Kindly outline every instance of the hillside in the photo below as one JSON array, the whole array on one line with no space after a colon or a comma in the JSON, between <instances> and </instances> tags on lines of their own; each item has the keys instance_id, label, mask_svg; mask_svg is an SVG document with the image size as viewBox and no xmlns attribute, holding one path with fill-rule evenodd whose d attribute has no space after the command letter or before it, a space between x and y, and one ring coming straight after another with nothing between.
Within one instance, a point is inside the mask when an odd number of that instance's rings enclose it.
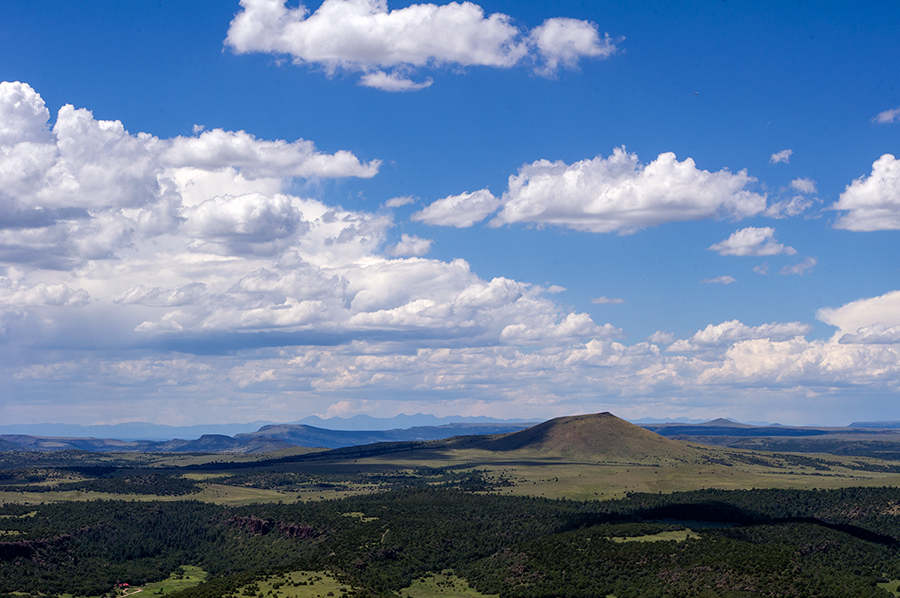
<instances>
[{"instance_id":1,"label":"hillside","mask_svg":"<svg viewBox=\"0 0 900 598\"><path fill-rule=\"evenodd\" d=\"M495 451L519 451L583 460L609 459L642 461L647 460L691 459L697 456L695 449L627 422L609 413L600 413L556 418L524 430L484 440L479 444L479 448Z\"/></svg>"}]
</instances>

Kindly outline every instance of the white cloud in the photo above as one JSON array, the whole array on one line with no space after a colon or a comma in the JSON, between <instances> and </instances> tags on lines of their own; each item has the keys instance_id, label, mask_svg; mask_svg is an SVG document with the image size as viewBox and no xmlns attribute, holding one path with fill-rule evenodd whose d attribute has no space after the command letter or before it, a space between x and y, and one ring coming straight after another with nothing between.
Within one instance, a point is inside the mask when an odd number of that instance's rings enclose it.
<instances>
[{"instance_id":1,"label":"white cloud","mask_svg":"<svg viewBox=\"0 0 900 598\"><path fill-rule=\"evenodd\" d=\"M783 275L803 275L814 268L818 264L818 260L814 257L809 257L799 262L791 265L787 265L782 268L780 272Z\"/></svg>"},{"instance_id":2,"label":"white cloud","mask_svg":"<svg viewBox=\"0 0 900 598\"><path fill-rule=\"evenodd\" d=\"M570 313L561 321L555 321L548 319L541 321L506 325L501 333L501 338L506 341L514 342L533 341L545 343L549 340L567 340L618 337L622 335L622 331L608 323L601 327L596 325L586 313Z\"/></svg>"},{"instance_id":3,"label":"white cloud","mask_svg":"<svg viewBox=\"0 0 900 598\"><path fill-rule=\"evenodd\" d=\"M835 228L857 231L896 230L900 229L900 161L890 154L884 154L874 162L870 176L858 178L848 185L831 209L848 212L839 217L834 224Z\"/></svg>"},{"instance_id":4,"label":"white cloud","mask_svg":"<svg viewBox=\"0 0 900 598\"><path fill-rule=\"evenodd\" d=\"M429 239L423 239L416 236L403 233L401 236L401 241L387 249L388 256L403 257L411 256L420 257L426 254L430 251L433 241Z\"/></svg>"},{"instance_id":5,"label":"white cloud","mask_svg":"<svg viewBox=\"0 0 900 598\"><path fill-rule=\"evenodd\" d=\"M139 242L139 238L169 234L189 216L199 236L251 243L255 251L261 251L260 239L284 236L297 217L276 211L290 209L274 197L295 177L372 177L381 165L377 159L364 164L350 152L322 153L309 141L266 141L243 131L232 132L216 129L188 138L160 139L146 133L130 134L119 120L96 120L89 110L66 105L59 110L56 122L49 128L50 113L40 96L29 85L19 82L2 82L0 90L0 212L0 255L5 261L67 269L87 260L121 258L123 250ZM260 194L256 200L234 199L255 192ZM246 209L242 217L233 213L241 201Z\"/></svg>"},{"instance_id":6,"label":"white cloud","mask_svg":"<svg viewBox=\"0 0 900 598\"><path fill-rule=\"evenodd\" d=\"M459 228L471 227L493 213L500 206L501 200L497 198L486 189L450 196L436 201L419 211L412 214L410 218L414 221L421 221L427 224L434 225L451 226Z\"/></svg>"},{"instance_id":7,"label":"white cloud","mask_svg":"<svg viewBox=\"0 0 900 598\"><path fill-rule=\"evenodd\" d=\"M789 163L790 158L794 151L790 149L786 149L778 152L774 153L770 156L770 163L774 164L779 163Z\"/></svg>"},{"instance_id":8,"label":"white cloud","mask_svg":"<svg viewBox=\"0 0 900 598\"><path fill-rule=\"evenodd\" d=\"M719 218L738 219L758 214L765 209L766 197L745 189L755 180L744 171L736 173L724 170L713 173L698 169L690 157L680 163L672 153L664 153L647 165L640 164L636 155L617 147L609 158L598 157L571 164L542 160L520 167L518 174L510 177L508 190L503 196L501 210L491 224L496 225L520 222L561 226L583 231L631 233L643 228L671 222Z\"/></svg>"},{"instance_id":9,"label":"white cloud","mask_svg":"<svg viewBox=\"0 0 900 598\"><path fill-rule=\"evenodd\" d=\"M843 344L900 344L900 325L888 327L881 323L877 323L868 326L864 326L858 329L856 333L841 335L838 341Z\"/></svg>"},{"instance_id":10,"label":"white cloud","mask_svg":"<svg viewBox=\"0 0 900 598\"><path fill-rule=\"evenodd\" d=\"M130 289L120 298L116 300L117 303L146 305L157 307L167 307L187 305L197 302L202 299L206 291L206 284L198 282L186 284L182 287L168 288L156 287L149 289L142 284L137 285Z\"/></svg>"},{"instance_id":11,"label":"white cloud","mask_svg":"<svg viewBox=\"0 0 900 598\"><path fill-rule=\"evenodd\" d=\"M895 389L900 375L900 352L895 347L880 345L849 345L833 342L809 341L799 338L782 341L757 339L738 342L727 350L724 361L719 364L710 364L696 377L699 384L728 385L751 384L756 387L781 388L799 387L807 389L854 386L855 401L863 400L860 390Z\"/></svg>"},{"instance_id":12,"label":"white cloud","mask_svg":"<svg viewBox=\"0 0 900 598\"><path fill-rule=\"evenodd\" d=\"M591 299L591 303L596 304L624 304L626 300L619 298L611 298L602 296L595 298Z\"/></svg>"},{"instance_id":13,"label":"white cloud","mask_svg":"<svg viewBox=\"0 0 900 598\"><path fill-rule=\"evenodd\" d=\"M0 85L0 248L7 267L0 280L0 373L6 396L29 396L36 419L52 404L57 417L83 421L83 401L105 417L164 418L175 412L224 413L237 420L288 419L298 406L324 412L351 388L356 402L393 414L423 404L423 395L451 413L469 409L543 417L551 406L562 414L574 408L623 411L648 408L662 396L756 409L762 400L850 389L856 402L900 389L900 297L892 293L820 312L820 319L839 328L835 341L808 341L808 326L794 322L750 326L734 321L708 326L682 342L691 351L661 351L657 345L677 342L673 334L658 331L645 342L625 345L619 327L598 322L553 300L560 287L541 287L502 277L482 280L464 260L444 261L417 256L428 241L409 235L388 246L396 234L391 213L348 210L288 192L301 162L318 151L303 143L259 140L247 134L222 132L176 147L173 141L129 132L117 121L98 121L88 111L67 108L60 126L49 127L49 110L27 84ZM704 173L689 162L671 161L654 177L622 151L622 172L601 158L602 165L556 166L554 182L603 170L618 231L649 226L647 218L626 215L627 200L651 197L638 207L662 211L661 221L678 220L665 209L696 208L690 217L740 217L761 211L765 199L745 191L739 173ZM434 210L434 216L455 222L478 221L489 208L463 201ZM688 192L665 188L680 179L702 199L710 189L731 188L732 201L699 201ZM595 226L588 202L566 206L561 209L574 224ZM6 402L3 414L25 414L24 403ZM37 357L23 347L49 347Z\"/></svg>"},{"instance_id":14,"label":"white cloud","mask_svg":"<svg viewBox=\"0 0 900 598\"><path fill-rule=\"evenodd\" d=\"M617 50L608 35L601 38L595 25L585 21L568 18L551 18L532 31L529 38L543 59L543 65L537 70L544 74L554 74L560 65L573 69L581 57L608 57Z\"/></svg>"},{"instance_id":15,"label":"white cloud","mask_svg":"<svg viewBox=\"0 0 900 598\"><path fill-rule=\"evenodd\" d=\"M661 345L670 344L676 340L676 336L670 332L661 330L655 332L648 337L647 340L650 343Z\"/></svg>"},{"instance_id":16,"label":"white cloud","mask_svg":"<svg viewBox=\"0 0 900 598\"><path fill-rule=\"evenodd\" d=\"M823 308L817 311L816 317L825 323L838 328L838 336L856 335L863 330L869 330L871 335L874 331L874 326L879 326L890 329L900 326L900 291L892 291L876 297L859 299L837 308Z\"/></svg>"},{"instance_id":17,"label":"white cloud","mask_svg":"<svg viewBox=\"0 0 900 598\"><path fill-rule=\"evenodd\" d=\"M417 91L431 86L433 81L430 77L421 82L415 82L395 72L389 73L380 70L367 73L360 78L360 85L391 92L396 92Z\"/></svg>"},{"instance_id":18,"label":"white cloud","mask_svg":"<svg viewBox=\"0 0 900 598\"><path fill-rule=\"evenodd\" d=\"M816 193L817 188L816 183L814 180L807 178L797 178L792 180L790 184L792 188L801 193L807 194Z\"/></svg>"},{"instance_id":19,"label":"white cloud","mask_svg":"<svg viewBox=\"0 0 900 598\"><path fill-rule=\"evenodd\" d=\"M417 83L408 78L410 74L423 68L481 66L508 68L527 61L534 62L536 71L551 76L560 66L573 67L581 57L604 58L615 52L615 46L608 36L601 36L593 23L571 19L551 18L530 32L517 28L509 16L498 13L486 16L482 7L474 3L418 4L388 11L387 0L326 0L312 13L302 4L294 8L287 7L285 0L241 0L242 9L231 22L225 43L236 53L260 52L291 55L295 64L320 65L330 74L340 70L362 73L361 84L389 91L410 91L430 86L430 79Z\"/></svg>"},{"instance_id":20,"label":"white cloud","mask_svg":"<svg viewBox=\"0 0 900 598\"><path fill-rule=\"evenodd\" d=\"M707 249L715 251L720 255L745 256L765 256L785 254L792 255L797 252L792 248L776 242L774 238L775 232L774 228L768 227L748 227L736 231L726 240L712 245Z\"/></svg>"},{"instance_id":21,"label":"white cloud","mask_svg":"<svg viewBox=\"0 0 900 598\"><path fill-rule=\"evenodd\" d=\"M28 85L20 82L0 82L0 146L10 147L20 143L36 143L41 144L51 142L51 137L47 124L49 117L49 112L42 98Z\"/></svg>"},{"instance_id":22,"label":"white cloud","mask_svg":"<svg viewBox=\"0 0 900 598\"><path fill-rule=\"evenodd\" d=\"M674 352L693 351L703 348L721 348L728 347L739 341L755 339L764 339L772 341L782 341L805 336L813 329L810 325L797 322L782 323L776 322L753 327L744 324L737 320L733 320L716 325L709 324L706 328L695 333L691 338L677 341L667 349Z\"/></svg>"},{"instance_id":23,"label":"white cloud","mask_svg":"<svg viewBox=\"0 0 900 598\"><path fill-rule=\"evenodd\" d=\"M880 113L873 118L873 122L880 124L888 124L900 121L900 107L897 108L886 110Z\"/></svg>"},{"instance_id":24,"label":"white cloud","mask_svg":"<svg viewBox=\"0 0 900 598\"><path fill-rule=\"evenodd\" d=\"M791 198L782 200L774 203L767 208L763 213L764 216L777 219L781 219L796 216L804 212L814 205L818 201L802 195L798 195Z\"/></svg>"},{"instance_id":25,"label":"white cloud","mask_svg":"<svg viewBox=\"0 0 900 598\"><path fill-rule=\"evenodd\" d=\"M288 196L278 195L271 197L257 193L236 196L214 197L193 208L185 208L182 213L185 219L183 226L192 238L214 244L222 244L228 253L258 252L271 253L289 244L291 236L304 231L308 224L303 222L301 213ZM203 250L215 250L207 244L203 244Z\"/></svg>"},{"instance_id":26,"label":"white cloud","mask_svg":"<svg viewBox=\"0 0 900 598\"><path fill-rule=\"evenodd\" d=\"M416 198L409 196L400 196L389 199L385 202L385 206L391 208L396 208L416 202Z\"/></svg>"},{"instance_id":27,"label":"white cloud","mask_svg":"<svg viewBox=\"0 0 900 598\"><path fill-rule=\"evenodd\" d=\"M725 275L712 278L702 279L700 284L719 284L728 285L737 282L735 278L729 275Z\"/></svg>"},{"instance_id":28,"label":"white cloud","mask_svg":"<svg viewBox=\"0 0 900 598\"><path fill-rule=\"evenodd\" d=\"M83 305L89 302L90 296L88 292L83 289L73 289L62 283L56 283L52 284L40 283L30 286L0 276L0 306L11 308L40 307L47 306L72 306Z\"/></svg>"},{"instance_id":29,"label":"white cloud","mask_svg":"<svg viewBox=\"0 0 900 598\"><path fill-rule=\"evenodd\" d=\"M317 151L313 143L303 139L290 143L283 140L261 140L244 131L225 131L220 128L202 132L198 137L176 137L168 142L168 146L161 154L161 163L175 167L190 167L213 171L228 168L238 169L245 178L324 177L355 177L370 178L377 174L381 162L377 159L363 165L351 152L339 151L334 154L324 154Z\"/></svg>"}]
</instances>

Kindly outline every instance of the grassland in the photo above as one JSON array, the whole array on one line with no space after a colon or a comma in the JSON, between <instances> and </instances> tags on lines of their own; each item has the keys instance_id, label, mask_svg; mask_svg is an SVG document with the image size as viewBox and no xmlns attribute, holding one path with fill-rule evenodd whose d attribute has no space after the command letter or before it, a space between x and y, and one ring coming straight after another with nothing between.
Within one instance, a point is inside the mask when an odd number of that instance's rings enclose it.
<instances>
[{"instance_id":1,"label":"grassland","mask_svg":"<svg viewBox=\"0 0 900 598\"><path fill-rule=\"evenodd\" d=\"M466 581L454 575L449 570L442 573L416 579L409 587L402 589L399 593L404 598L492 598L498 595L480 593L469 585Z\"/></svg>"},{"instance_id":2,"label":"grassland","mask_svg":"<svg viewBox=\"0 0 900 598\"><path fill-rule=\"evenodd\" d=\"M698 445L667 439L605 413L561 418L510 434L484 437L474 436L419 443L387 443L327 451L300 447L267 454L72 454L73 466L61 465L51 456L23 454L19 469L43 467L40 483L8 482L9 491L0 486L0 503L36 504L41 502L110 499L171 501L189 498L229 506L279 502L287 503L335 499L414 485L453 485L469 491L583 500L602 500L622 497L634 492L665 493L703 489L828 489L858 486L900 486L900 462L850 456L780 453ZM146 477L159 484L159 472L185 478L152 487L155 493L170 488L169 496L158 496L115 483L115 476ZM82 484L84 490L71 490L72 484L60 484L60 490L47 491L64 478L104 476L103 484Z\"/></svg>"},{"instance_id":3,"label":"grassland","mask_svg":"<svg viewBox=\"0 0 900 598\"><path fill-rule=\"evenodd\" d=\"M694 455L689 459L660 458L626 459L543 457L532 451L497 452L480 449L451 449L440 451L414 451L361 458L272 463L271 457L258 471L315 474L327 471L335 480L346 475L347 481L333 487L319 488L312 485L299 491L220 484L226 476L257 470L247 467L244 454L219 470L183 471L184 476L198 483L199 492L185 496L161 496L145 494L111 494L84 491L0 492L0 503L37 504L47 501L77 501L106 499L175 501L189 498L218 504L236 506L258 503L310 501L333 499L385 490L390 486L377 481L359 482L360 478L402 474L414 480L419 470L439 468L460 473L478 471L487 479L502 482L489 491L507 495L524 495L581 500L603 500L622 497L632 492L666 493L710 488L725 489L775 488L826 489L856 486L900 486L900 463L867 458L826 455L804 455L800 462L791 461L795 456L735 449L723 449L693 445ZM172 468L172 461L167 459L165 471L183 472ZM203 460L193 456L180 462L196 463ZM232 463L242 463L241 469L234 469Z\"/></svg>"},{"instance_id":4,"label":"grassland","mask_svg":"<svg viewBox=\"0 0 900 598\"><path fill-rule=\"evenodd\" d=\"M165 595L191 587L198 585L207 579L207 573L198 567L194 566L183 565L180 572L173 573L168 579L159 582L149 583L142 587L144 596ZM128 595L135 592L122 592Z\"/></svg>"},{"instance_id":5,"label":"grassland","mask_svg":"<svg viewBox=\"0 0 900 598\"><path fill-rule=\"evenodd\" d=\"M891 595L895 597L900 596L900 580L893 580L886 582L878 583L877 586L883 589Z\"/></svg>"},{"instance_id":6,"label":"grassland","mask_svg":"<svg viewBox=\"0 0 900 598\"><path fill-rule=\"evenodd\" d=\"M347 597L349 586L339 581L329 573L321 571L293 571L285 574L270 576L239 589L238 596L271 596L275 598L316 598Z\"/></svg>"}]
</instances>

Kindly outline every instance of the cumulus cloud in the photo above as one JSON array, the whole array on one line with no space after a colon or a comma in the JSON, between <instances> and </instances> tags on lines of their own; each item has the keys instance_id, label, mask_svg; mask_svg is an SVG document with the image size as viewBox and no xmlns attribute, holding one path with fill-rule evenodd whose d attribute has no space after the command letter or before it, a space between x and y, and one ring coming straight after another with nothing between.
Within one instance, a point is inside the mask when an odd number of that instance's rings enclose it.
<instances>
[{"instance_id":1,"label":"cumulus cloud","mask_svg":"<svg viewBox=\"0 0 900 598\"><path fill-rule=\"evenodd\" d=\"M790 158L794 151L790 149L786 149L778 152L774 153L770 156L770 163L774 164L779 163L789 163Z\"/></svg>"},{"instance_id":2,"label":"cumulus cloud","mask_svg":"<svg viewBox=\"0 0 900 598\"><path fill-rule=\"evenodd\" d=\"M882 331L894 329L900 325L900 291L892 291L879 296L859 299L836 308L823 308L817 311L816 317L825 323L838 328L838 336L850 338L864 330L868 330L867 336L875 334L880 326Z\"/></svg>"},{"instance_id":3,"label":"cumulus cloud","mask_svg":"<svg viewBox=\"0 0 900 598\"><path fill-rule=\"evenodd\" d=\"M517 175L510 176L508 188L502 198L502 206L492 225L522 222L543 225L555 225L590 232L629 234L643 228L671 222L716 218L739 219L759 214L765 209L766 197L746 189L755 180L744 171L735 173L725 170L712 173L698 168L690 157L680 163L672 153L663 153L647 165L640 163L636 154L626 152L624 148L616 148L611 156L579 161L571 165L543 160L522 166Z\"/></svg>"},{"instance_id":4,"label":"cumulus cloud","mask_svg":"<svg viewBox=\"0 0 900 598\"><path fill-rule=\"evenodd\" d=\"M775 242L775 229L770 227L748 227L735 231L728 239L712 245L707 249L715 251L720 255L747 256L765 256L785 254L792 255L797 252L791 247Z\"/></svg>"},{"instance_id":5,"label":"cumulus cloud","mask_svg":"<svg viewBox=\"0 0 900 598\"><path fill-rule=\"evenodd\" d=\"M146 133L130 134L119 120L96 120L89 110L66 105L58 111L56 122L50 127L50 113L39 94L24 82L2 82L0 88L0 256L4 261L53 268L68 268L88 260L115 259L142 237L165 235L188 220L199 238L217 237L219 244L246 245L260 251L262 241L270 242L292 231L298 217L277 193L294 177L372 177L379 169L378 159L363 163L350 152L322 153L309 141L261 140L246 132L216 129L188 138L161 139Z\"/></svg>"},{"instance_id":6,"label":"cumulus cloud","mask_svg":"<svg viewBox=\"0 0 900 598\"><path fill-rule=\"evenodd\" d=\"M261 140L244 131L225 131L220 128L202 132L198 137L176 137L168 142L168 146L161 154L161 163L176 167L191 167L214 171L227 168L236 168L245 178L284 177L321 177L325 178L346 177L372 178L377 173L381 162L377 159L364 164L349 151L339 151L334 154L324 154L317 151L313 143L302 139L289 143L283 140Z\"/></svg>"},{"instance_id":7,"label":"cumulus cloud","mask_svg":"<svg viewBox=\"0 0 900 598\"><path fill-rule=\"evenodd\" d=\"M202 299L206 291L206 284L198 282L186 284L182 287L167 288L155 287L148 289L142 283L131 288L120 298L115 302L126 304L138 304L157 307L168 307L193 304Z\"/></svg>"},{"instance_id":8,"label":"cumulus cloud","mask_svg":"<svg viewBox=\"0 0 900 598\"><path fill-rule=\"evenodd\" d=\"M860 177L847 186L837 202L830 207L835 210L845 211L834 224L835 228L857 231L894 230L900 229L900 161L890 154L885 154L873 163L871 175Z\"/></svg>"},{"instance_id":9,"label":"cumulus cloud","mask_svg":"<svg viewBox=\"0 0 900 598\"><path fill-rule=\"evenodd\" d=\"M622 330L608 324L601 327L594 324L588 315L583 313L570 313L562 321L544 320L546 321L511 324L505 327L501 333L501 338L507 341L518 342L528 341L547 342L547 340L563 340L593 338L603 338L621 336Z\"/></svg>"},{"instance_id":10,"label":"cumulus cloud","mask_svg":"<svg viewBox=\"0 0 900 598\"><path fill-rule=\"evenodd\" d=\"M601 37L595 25L586 21L568 18L551 18L533 30L529 36L529 40L543 60L543 64L537 70L543 74L550 75L556 72L560 65L569 68L575 67L581 57L608 57L617 50L608 35Z\"/></svg>"},{"instance_id":11,"label":"cumulus cloud","mask_svg":"<svg viewBox=\"0 0 900 598\"><path fill-rule=\"evenodd\" d=\"M302 176L372 176L379 162L362 163L349 153L322 154L309 142L266 141L245 133L214 129L190 138L160 139L147 134L131 135L119 121L96 121L89 112L65 106L55 127L48 127L49 112L37 93L24 83L0 86L0 110L10 118L3 122L2 138L6 152L0 155L1 171L9 185L4 187L6 226L0 218L0 244L4 260L29 264L25 273L2 286L0 305L15 309L38 306L75 307L93 301L118 318L111 344L142 343L141 338L164 337L175 343L183 334L196 340L207 335L288 332L303 335L289 340L274 336L270 343L326 342L353 337L359 330L377 336L412 329L434 339L480 338L479 343L504 343L503 330L526 323L514 342L535 341L544 331L552 341L574 334L574 321L582 334L605 330L581 317L573 320L546 297L556 289L533 287L505 279L484 282L470 272L467 263L420 259L430 248L432 241L404 233L396 244L383 249L393 221L389 214L350 211L281 192L292 178ZM48 155L24 170L16 152L25 149L35 156L33 145ZM51 197L60 205L45 209L39 199ZM78 270L85 260L93 260L90 269ZM100 310L82 317L100 317Z\"/></svg>"},{"instance_id":12,"label":"cumulus cloud","mask_svg":"<svg viewBox=\"0 0 900 598\"><path fill-rule=\"evenodd\" d=\"M864 326L858 329L856 333L841 335L838 341L843 344L900 344L900 325L888 327L881 323L877 323L869 326Z\"/></svg>"},{"instance_id":13,"label":"cumulus cloud","mask_svg":"<svg viewBox=\"0 0 900 598\"><path fill-rule=\"evenodd\" d=\"M501 200L485 189L473 192L450 196L438 200L421 210L412 214L410 219L432 225L452 226L458 228L467 228L484 219L497 210L501 203Z\"/></svg>"},{"instance_id":14,"label":"cumulus cloud","mask_svg":"<svg viewBox=\"0 0 900 598\"><path fill-rule=\"evenodd\" d=\"M233 254L260 252L270 254L290 243L290 239L295 233L303 231L309 225L302 220L301 213L288 196L278 195L271 197L258 193L237 196L213 197L194 207L183 209L184 225L191 237L200 242L205 250L212 250L215 245L222 244L226 253Z\"/></svg>"},{"instance_id":15,"label":"cumulus cloud","mask_svg":"<svg viewBox=\"0 0 900 598\"><path fill-rule=\"evenodd\" d=\"M880 124L888 124L900 121L900 107L895 108L886 110L880 113L873 118L873 122Z\"/></svg>"},{"instance_id":16,"label":"cumulus cloud","mask_svg":"<svg viewBox=\"0 0 900 598\"><path fill-rule=\"evenodd\" d=\"M559 287L533 285L503 277L483 279L465 262L423 258L428 240L397 234L391 212L350 210L290 193L293 176L367 175L373 163L322 153L304 142L270 141L214 129L179 141L129 133L120 122L96 120L87 109L64 108L56 125L38 93L22 84L0 84L0 257L8 267L0 271L0 374L8 396L28 396L53 406L60 419L84 417L58 397L115 397L97 409L115 416L158 420L176 409L205 413L215 410L242 419L286 419L300 404L324 412L345 390L390 412L405 411L437 396L451 413L468 409L544 416L548 404L570 413L571 407L626 410L663 395L735 400L751 386L755 396L852 388L855 397L900 389L900 298L891 293L819 312L820 319L839 328L832 341L807 341L808 325L794 322L749 326L736 321L711 325L680 341L664 331L629 346L621 329L555 302ZM580 164L529 164L503 197L476 192L433 209L429 218L464 225L521 200L542 175L558 185L563 225L623 232L681 218L673 214L682 209L692 218L741 217L762 211L766 199L747 191L749 176L727 172L707 173L667 155L644 167L623 152ZM604 189L599 209L562 183L582 177L574 188ZM549 191L528 196L545 204L524 222L549 223ZM22 347L50 347L37 362ZM629 204L662 215L627 214ZM8 400L4 413L28 408ZM659 346L680 342L683 350L664 351ZM618 299L600 297L595 303L617 304ZM316 171L315 159L331 164ZM133 401L121 401L123 386ZM735 282L730 276L709 281Z\"/></svg>"},{"instance_id":17,"label":"cumulus cloud","mask_svg":"<svg viewBox=\"0 0 900 598\"><path fill-rule=\"evenodd\" d=\"M832 342L810 341L797 338L783 341L760 339L741 341L729 348L720 364L710 364L696 377L697 383L720 386L725 385L751 384L757 387L780 388L803 387L807 389L823 389L827 391L834 387L852 386L858 401L861 397L860 391L877 388L882 391L895 387L900 371L900 351L889 345L849 345Z\"/></svg>"},{"instance_id":18,"label":"cumulus cloud","mask_svg":"<svg viewBox=\"0 0 900 598\"><path fill-rule=\"evenodd\" d=\"M508 15L497 13L486 16L482 7L474 3L418 4L389 11L386 0L325 0L312 14L304 4L289 9L285 0L241 0L241 9L230 25L225 43L237 54L259 52L290 55L295 63L322 67L329 74L342 71L362 73L360 84L388 91L412 91L431 86L431 78L416 82L409 75L424 68L482 66L507 68L528 62L542 75L552 75L561 67L574 67L581 58L604 58L616 52L615 42L606 35L600 35L595 24L574 19L552 18L530 31L519 29Z\"/></svg>"},{"instance_id":19,"label":"cumulus cloud","mask_svg":"<svg viewBox=\"0 0 900 598\"><path fill-rule=\"evenodd\" d=\"M706 328L695 333L692 337L675 342L667 349L672 352L689 351L695 351L702 348L719 348L728 347L739 341L755 339L764 339L772 341L781 341L807 335L813 328L809 325L798 322L780 323L776 322L757 326L748 326L737 320L733 320L715 325L710 324Z\"/></svg>"},{"instance_id":20,"label":"cumulus cloud","mask_svg":"<svg viewBox=\"0 0 900 598\"><path fill-rule=\"evenodd\" d=\"M700 284L717 284L728 285L737 282L735 278L729 275L722 276L718 276L718 277L702 279Z\"/></svg>"},{"instance_id":21,"label":"cumulus cloud","mask_svg":"<svg viewBox=\"0 0 900 598\"><path fill-rule=\"evenodd\" d=\"M15 308L54 306L72 306L83 305L89 302L90 296L88 292L83 289L73 289L63 283L38 283L32 286L19 282L0 277L0 306Z\"/></svg>"},{"instance_id":22,"label":"cumulus cloud","mask_svg":"<svg viewBox=\"0 0 900 598\"><path fill-rule=\"evenodd\" d=\"M430 251L433 241L429 239L423 239L416 236L403 233L401 236L401 241L387 249L387 254L397 257L404 257L411 256L420 257L426 254Z\"/></svg>"}]
</instances>

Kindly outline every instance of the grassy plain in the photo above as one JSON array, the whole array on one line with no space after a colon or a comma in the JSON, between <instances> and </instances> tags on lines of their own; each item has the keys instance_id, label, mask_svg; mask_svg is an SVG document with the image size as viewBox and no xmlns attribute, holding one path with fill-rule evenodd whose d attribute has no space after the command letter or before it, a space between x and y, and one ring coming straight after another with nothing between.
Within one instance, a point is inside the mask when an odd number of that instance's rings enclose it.
<instances>
[{"instance_id":1,"label":"grassy plain","mask_svg":"<svg viewBox=\"0 0 900 598\"><path fill-rule=\"evenodd\" d=\"M506 495L524 495L581 500L602 500L619 498L633 492L666 493L704 489L746 489L759 488L828 489L856 486L900 486L900 462L848 456L776 453L668 442L676 445L677 451L666 445L652 454L634 449L631 455L572 453L558 447L547 452L534 446L513 450L491 450L463 442L438 445L427 443L389 452L365 447L351 455L299 448L261 455L115 455L120 463L134 463L135 471L177 474L198 483L200 491L189 495L110 494L78 490L41 492L0 490L0 503L38 504L42 502L109 499L170 501L192 499L233 506L261 503L327 500L386 490L400 478L407 481L432 484L443 482L427 472L444 471L454 475L477 471L487 481L488 491ZM261 476L290 474L312 481L288 488L271 485L222 483L229 477L249 474Z\"/></svg>"},{"instance_id":2,"label":"grassy plain","mask_svg":"<svg viewBox=\"0 0 900 598\"><path fill-rule=\"evenodd\" d=\"M149 583L142 587L144 597L159 595L165 595L198 585L206 579L207 573L200 568L195 566L183 565L180 572L175 572L167 579L159 582ZM126 592L130 595L133 592Z\"/></svg>"},{"instance_id":3,"label":"grassy plain","mask_svg":"<svg viewBox=\"0 0 900 598\"><path fill-rule=\"evenodd\" d=\"M284 574L271 576L239 589L237 593L238 596L271 596L275 598L328 598L346 596L351 587L340 582L329 573L320 571L295 571Z\"/></svg>"},{"instance_id":4,"label":"grassy plain","mask_svg":"<svg viewBox=\"0 0 900 598\"><path fill-rule=\"evenodd\" d=\"M417 579L408 587L400 590L399 594L404 598L491 598L498 595L480 593L469 585L465 580L454 575L449 570L441 573Z\"/></svg>"},{"instance_id":5,"label":"grassy plain","mask_svg":"<svg viewBox=\"0 0 900 598\"><path fill-rule=\"evenodd\" d=\"M790 463L768 453L729 449L726 453L716 448L696 446L701 456L696 461L650 460L644 462L626 461L596 461L526 458L521 454L497 453L473 449L449 450L439 457L430 452L424 459L415 455L390 455L333 463L336 469L351 472L369 472L399 470L412 471L424 467L445 467L460 471L481 470L489 477L508 480L512 485L495 489L500 494L537 496L583 500L619 498L630 492L665 493L710 488L731 489L770 488L824 489L854 486L900 486L900 473L865 470L865 466L892 464L900 464L856 457L844 457L829 455L803 455L825 461L827 465L816 463L804 466ZM739 461L730 456L736 454L750 462Z\"/></svg>"},{"instance_id":6,"label":"grassy plain","mask_svg":"<svg viewBox=\"0 0 900 598\"><path fill-rule=\"evenodd\" d=\"M886 469L899 463L829 455L805 455L827 461L827 468L783 463L769 454L755 451L739 451L746 459L757 463L742 462L723 455L717 448L702 448L707 458L696 461L628 462L525 458L521 455L470 449L449 450L438 456L431 452L424 458L413 453L388 455L327 463L332 474L352 476L403 472L410 473L423 468L446 468L460 472L479 470L489 479L504 480L507 485L497 484L494 492L510 495L526 495L583 500L620 498L631 492L667 493L708 488L731 489L769 488L825 489L855 486L900 486L900 473L866 470L864 466ZM58 492L0 492L0 503L35 504L51 501L96 500L182 500L186 498L233 506L269 502L285 502L325 500L378 491L386 487L377 483L348 483L337 489L305 489L299 492L219 484L216 479L232 472L222 471L191 472L186 476L201 483L201 492L185 496L166 496L104 493L73 490ZM311 466L303 462L264 467L266 471L297 472L322 469L322 462ZM729 454L739 453L732 449Z\"/></svg>"}]
</instances>

